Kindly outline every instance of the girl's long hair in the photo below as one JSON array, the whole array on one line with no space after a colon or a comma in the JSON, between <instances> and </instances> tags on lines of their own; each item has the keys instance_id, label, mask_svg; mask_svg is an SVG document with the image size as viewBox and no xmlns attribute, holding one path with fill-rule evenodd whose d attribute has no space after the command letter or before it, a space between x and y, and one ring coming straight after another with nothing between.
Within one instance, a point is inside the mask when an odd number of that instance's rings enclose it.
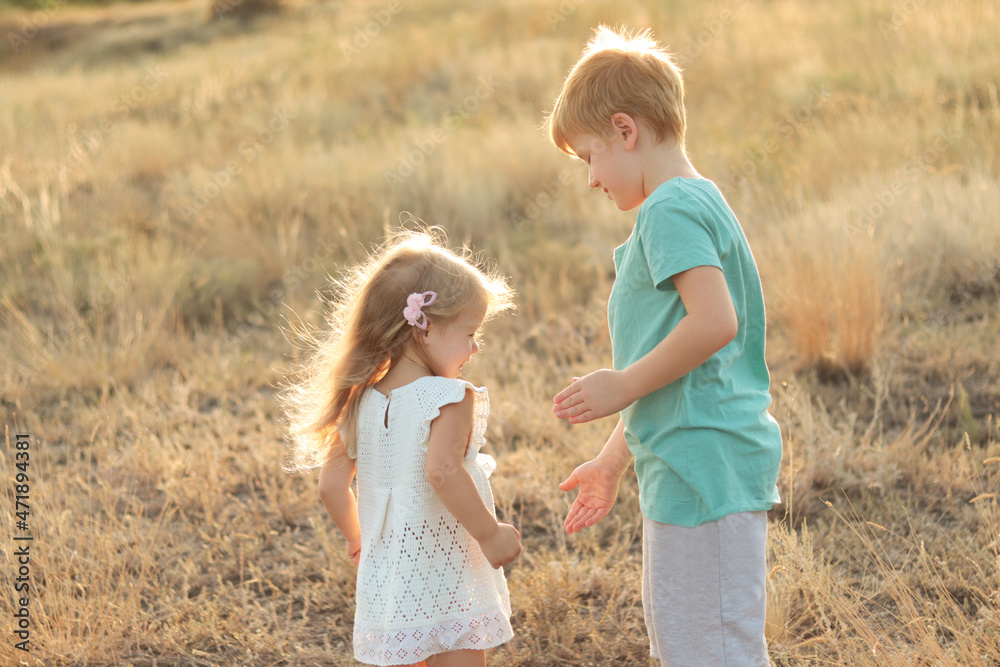
<instances>
[{"instance_id":1,"label":"girl's long hair","mask_svg":"<svg viewBox=\"0 0 1000 667\"><path fill-rule=\"evenodd\" d=\"M288 419L291 448L285 466L288 471L306 471L323 465L329 458L344 453L349 443L355 442L360 399L366 389L376 383L401 356L415 332L402 315L409 294L433 291L438 295L435 302L422 308L430 322L448 324L466 308L486 307L486 319L512 306L512 289L493 271L477 267L467 248L457 253L446 247L443 233L432 228L419 231L404 230L393 233L384 245L362 263L335 280L328 321L329 331L319 337L311 336L307 343L312 348L310 356L279 396Z\"/></svg>"}]
</instances>

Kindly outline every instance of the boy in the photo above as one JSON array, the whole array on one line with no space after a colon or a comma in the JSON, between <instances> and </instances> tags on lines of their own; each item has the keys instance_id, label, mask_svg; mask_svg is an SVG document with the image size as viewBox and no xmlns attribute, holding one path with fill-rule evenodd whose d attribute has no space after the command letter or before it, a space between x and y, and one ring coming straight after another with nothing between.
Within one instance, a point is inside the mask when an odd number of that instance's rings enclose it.
<instances>
[{"instance_id":1,"label":"boy","mask_svg":"<svg viewBox=\"0 0 1000 667\"><path fill-rule=\"evenodd\" d=\"M569 533L594 525L609 513L622 476L634 457L643 516L643 608L653 656L668 665L753 666L769 664L764 634L767 512L779 499L776 484L781 455L780 428L770 415L769 375L764 361L765 323L762 292L756 266L739 224L716 186L699 175L684 153L685 115L681 73L648 32L632 38L601 26L566 80L546 125L554 145L589 164L589 185L606 193L623 212L640 206L632 236L614 252L616 276L608 307L614 366L577 379L553 399L555 416L577 424L620 412L620 422L597 457L579 466L559 488L580 490L564 524Z\"/></svg>"}]
</instances>

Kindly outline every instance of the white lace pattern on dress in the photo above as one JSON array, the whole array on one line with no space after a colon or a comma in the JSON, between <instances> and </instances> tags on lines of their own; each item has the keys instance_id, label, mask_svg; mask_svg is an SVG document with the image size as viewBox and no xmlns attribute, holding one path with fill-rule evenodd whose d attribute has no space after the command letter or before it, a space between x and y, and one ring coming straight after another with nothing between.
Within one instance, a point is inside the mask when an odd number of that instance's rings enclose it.
<instances>
[{"instance_id":1,"label":"white lace pattern on dress","mask_svg":"<svg viewBox=\"0 0 1000 667\"><path fill-rule=\"evenodd\" d=\"M475 398L472 436L463 463L474 480L487 507L494 513L494 502L488 478L495 468L494 458L478 452L484 444L489 405L487 391L464 381L428 376L394 390L386 396L371 388L364 396L360 408L357 447L350 447L348 454L356 457L362 546L357 582L357 607L354 632L355 657L364 663L378 665L412 664L440 652L462 649L486 649L508 641L512 636L509 596L502 569L492 569L477 543L442 504L426 479L425 466L430 424L444 405L460 402L470 388Z\"/></svg>"}]
</instances>

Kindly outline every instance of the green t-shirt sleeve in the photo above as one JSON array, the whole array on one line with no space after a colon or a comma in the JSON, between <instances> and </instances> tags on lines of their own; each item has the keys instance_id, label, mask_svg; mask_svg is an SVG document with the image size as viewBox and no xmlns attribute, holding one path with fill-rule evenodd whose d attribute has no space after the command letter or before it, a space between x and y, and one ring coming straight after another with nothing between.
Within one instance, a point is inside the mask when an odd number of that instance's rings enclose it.
<instances>
[{"instance_id":1,"label":"green t-shirt sleeve","mask_svg":"<svg viewBox=\"0 0 1000 667\"><path fill-rule=\"evenodd\" d=\"M676 274L700 266L714 266L722 269L722 263L716 241L715 230L706 223L707 216L700 215L680 200L671 197L651 207L637 223L643 250L654 286L662 292L676 289L671 278Z\"/></svg>"}]
</instances>

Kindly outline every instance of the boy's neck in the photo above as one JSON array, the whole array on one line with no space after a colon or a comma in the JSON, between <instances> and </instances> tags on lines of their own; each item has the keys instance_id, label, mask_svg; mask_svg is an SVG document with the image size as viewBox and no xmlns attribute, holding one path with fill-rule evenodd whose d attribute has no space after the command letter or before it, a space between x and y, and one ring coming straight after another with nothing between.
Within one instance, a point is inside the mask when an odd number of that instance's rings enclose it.
<instances>
[{"instance_id":1,"label":"boy's neck","mask_svg":"<svg viewBox=\"0 0 1000 667\"><path fill-rule=\"evenodd\" d=\"M649 146L644 157L643 182L643 190L646 197L650 195L661 185L674 178L688 178L697 179L702 177L693 166L682 147L675 141L665 141L658 144Z\"/></svg>"}]
</instances>

